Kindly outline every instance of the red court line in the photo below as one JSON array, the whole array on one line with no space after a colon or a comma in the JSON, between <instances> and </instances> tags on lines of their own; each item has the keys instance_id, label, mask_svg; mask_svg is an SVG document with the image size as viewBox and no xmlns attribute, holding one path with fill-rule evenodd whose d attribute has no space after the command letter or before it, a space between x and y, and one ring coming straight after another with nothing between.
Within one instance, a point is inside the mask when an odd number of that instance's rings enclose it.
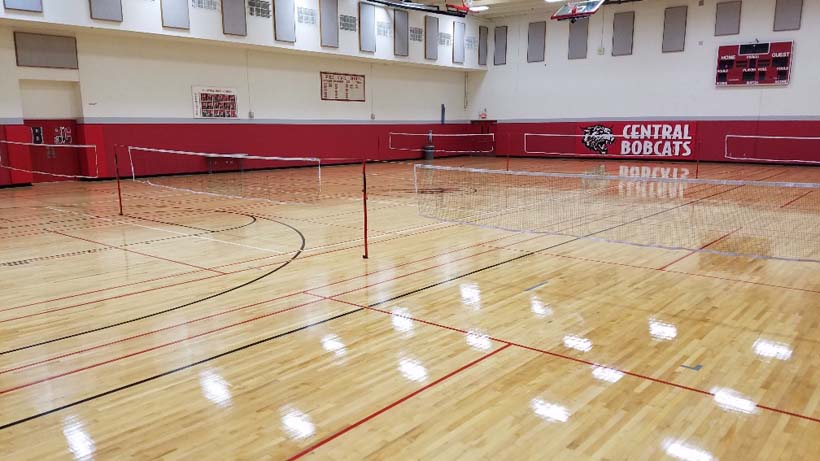
<instances>
[{"instance_id":1,"label":"red court line","mask_svg":"<svg viewBox=\"0 0 820 461\"><path fill-rule=\"evenodd\" d=\"M698 393L703 395L714 396L711 392L638 373L632 371L621 369L611 366L597 363L563 354L525 345L508 340L496 337L488 336L490 340L518 347L551 356L591 366L599 366L613 369L630 376ZM820 422L820 419L810 416L779 409L759 404L756 404L757 407L771 411L792 416L817 422ZM462 333L467 333L467 331L457 328L444 325L410 316L400 316L417 322L450 330ZM331 300L389 315L395 315L391 312L333 298L334 297L322 297L322 298Z\"/></svg>"},{"instance_id":2,"label":"red court line","mask_svg":"<svg viewBox=\"0 0 820 461\"><path fill-rule=\"evenodd\" d=\"M354 304L339 300L310 293L306 290L291 293L263 301L231 309L166 327L113 341L64 354L13 368L4 370L0 370L0 374L32 367L63 358L76 355L101 348L107 346L146 336L155 333L164 331L181 326L190 324L247 308L293 296L299 294L306 294L328 300L354 305ZM448 264L482 254L488 253L486 252L481 252L455 260L437 264L409 274L405 274L377 282L372 283L362 287L332 296L337 296L350 293L395 280L410 275L427 270L433 269ZM379 271L364 274L310 289L313 290L335 285L359 278L366 277L375 273L384 271L389 269L384 269ZM243 324L248 322L244 321L226 327L222 327L199 334L186 339L178 340L167 344L173 344L214 332L216 332L232 326ZM429 259L457 251L461 251L463 249L455 249L439 255L434 255L425 259ZM419 261L413 261L398 266L394 266L393 268L418 262ZM64 374L45 379L48 380L65 376ZM132 353L122 358L130 357L140 353ZM263 315L250 320L267 317L269 315ZM511 236L503 236L494 240L499 240ZM542 236L537 236L527 240L539 238ZM469 246L471 247L481 245L479 244ZM31 384L36 384L43 381L39 381ZM78 370L81 371L88 368L88 367ZM101 364L109 363L112 361L108 361ZM146 352L154 349L150 349L143 352ZM1 394L7 391L0 391ZM517 242L510 245L516 244L521 242Z\"/></svg>"},{"instance_id":3,"label":"red court line","mask_svg":"<svg viewBox=\"0 0 820 461\"><path fill-rule=\"evenodd\" d=\"M779 208L785 208L797 201L803 198L813 192L815 191L811 190L801 195L786 203Z\"/></svg>"},{"instance_id":4,"label":"red court line","mask_svg":"<svg viewBox=\"0 0 820 461\"><path fill-rule=\"evenodd\" d=\"M115 362L180 343L237 326L290 311L310 304L314 304L325 300L323 299L315 300L251 318L238 322L232 324L224 325L218 328L210 330L169 342L157 345L103 361L40 379L9 388L0 390L1 395L33 386L39 384L92 369Z\"/></svg>"},{"instance_id":5,"label":"red court line","mask_svg":"<svg viewBox=\"0 0 820 461\"><path fill-rule=\"evenodd\" d=\"M339 431L296 454L287 459L287 461L294 461L302 457L350 431L363 424L394 408L408 400L462 372L463 371L474 366L479 363L510 347L510 343L505 345L468 363L457 369L428 384L380 409L372 413Z\"/></svg>"},{"instance_id":6,"label":"red court line","mask_svg":"<svg viewBox=\"0 0 820 461\"><path fill-rule=\"evenodd\" d=\"M699 251L700 250L706 249L706 248L721 241L740 230L740 228L737 228L710 242L700 247ZM672 265L677 263L681 261L698 252L698 250L694 250L683 256L674 260L659 268L657 270L663 271Z\"/></svg>"},{"instance_id":7,"label":"red court line","mask_svg":"<svg viewBox=\"0 0 820 461\"><path fill-rule=\"evenodd\" d=\"M29 368L56 360L99 349L108 346L125 342L134 339L169 330L182 326L190 325L201 321L210 319L241 310L291 297L303 293L299 292L295 292L285 295L279 296L261 301L233 308L198 318L160 328L126 337L78 350L54 356L41 360L12 368L0 370L0 375L11 372Z\"/></svg>"},{"instance_id":8,"label":"red court line","mask_svg":"<svg viewBox=\"0 0 820 461\"><path fill-rule=\"evenodd\" d=\"M100 292L120 288L131 286L167 278L173 278L179 276L195 273L201 271L190 271L146 280L127 284L113 286L100 289L92 290L22 305L1 309L0 312L22 308ZM124 294L113 297L95 300L75 305L68 307L75 307L127 296L134 294L139 294L182 284L190 283L220 276L222 275L217 275L173 284ZM371 244L381 243L420 234L448 228L458 224L401 235L390 239L378 240L374 240ZM357 248L357 245L347 246L336 249L302 256L300 259L304 259L324 255L335 252ZM268 256L212 267L219 268L235 265L244 264L259 260L282 256L276 255L274 256ZM251 268L242 269L226 273L228 275L249 271L259 268L268 267L285 261L276 261L264 265ZM490 242L509 237L505 236L498 239L490 240ZM479 244L464 247L464 249L479 245ZM358 241L359 239L350 241Z\"/></svg>"},{"instance_id":9,"label":"red court line","mask_svg":"<svg viewBox=\"0 0 820 461\"><path fill-rule=\"evenodd\" d=\"M224 275L230 275L257 269L257 267L238 270L223 274L219 274L186 281L169 284L161 286L113 296L48 310L23 316L12 318L7 320L15 320L27 318L74 308L105 301L127 297L148 292L156 291L172 287L220 277ZM504 236L484 242L478 243L405 263L397 265L392 267L393 269L420 262L455 252L471 248L487 243L493 242L511 237L518 234ZM388 270L388 268L376 271L367 273L322 286L309 289L313 290L330 286ZM70 297L80 296L86 294L143 283L145 282L137 282L133 284L129 284L82 293L69 296ZM66 297L4 309L0 309L1 312L44 303L66 298ZM306 256L301 259L318 256L334 252L352 248L350 247L315 254ZM283 262L281 261L258 267L265 267ZM198 272L193 270L192 272L177 274L179 276ZM3 319L0 323L7 321Z\"/></svg>"},{"instance_id":10,"label":"red court line","mask_svg":"<svg viewBox=\"0 0 820 461\"><path fill-rule=\"evenodd\" d=\"M667 270L663 272L682 274L685 275L723 280L732 282L743 283L774 288L800 291L814 293L820 293L820 290L815 290L806 288L802 288L786 286L746 280L728 278L705 274L699 274L680 271L672 270Z\"/></svg>"},{"instance_id":11,"label":"red court line","mask_svg":"<svg viewBox=\"0 0 820 461\"><path fill-rule=\"evenodd\" d=\"M809 420L820 423L820 419L818 418L791 412L772 407L767 406L759 404L756 404L757 407L763 409L782 414L796 417Z\"/></svg>"},{"instance_id":12,"label":"red court line","mask_svg":"<svg viewBox=\"0 0 820 461\"><path fill-rule=\"evenodd\" d=\"M761 282L715 276L706 274L701 274L672 270L666 270L662 271L658 268L633 265L622 263L598 260L587 258L567 255L554 253L539 253L539 255L546 256L551 256L578 260L603 264L629 267L639 269L666 272L698 277L710 278L732 282L749 284L774 288L799 291L814 293L820 293L820 290L815 290L811 289L778 285Z\"/></svg>"},{"instance_id":13,"label":"red court line","mask_svg":"<svg viewBox=\"0 0 820 461\"><path fill-rule=\"evenodd\" d=\"M55 233L59 235L84 241L95 244L117 249L147 257L165 261L194 268L213 272L224 275L225 273L220 271L190 264L183 262L148 254L133 250L92 240L63 233L58 231L50 230L49 232Z\"/></svg>"},{"instance_id":14,"label":"red court line","mask_svg":"<svg viewBox=\"0 0 820 461\"><path fill-rule=\"evenodd\" d=\"M405 234L400 234L387 238L374 237L370 244L382 243L399 239L410 236L418 235L442 230L460 225L461 224L452 224L445 226L432 228L417 232ZM352 249L359 248L362 244L350 245L352 246L343 247L318 253L314 253L300 258L301 259ZM267 256L216 266L214 268L220 268L248 263L261 260L268 259L281 256L282 255ZM363 238L356 238L356 239L345 241L323 246L324 247L339 245L352 242L359 242ZM258 267L265 267L279 263L274 262ZM314 251L311 249L306 249L307 252ZM393 234L384 234L384 236L389 236Z\"/></svg>"},{"instance_id":15,"label":"red court line","mask_svg":"<svg viewBox=\"0 0 820 461\"><path fill-rule=\"evenodd\" d=\"M164 279L173 278L200 272L202 271L197 270L163 276L131 283L82 292L41 301L0 309L1 312L23 308L46 303L68 299L85 295L106 291L114 289L127 287ZM109 298L97 300L100 301L104 301ZM217 277L218 275L210 277Z\"/></svg>"},{"instance_id":16,"label":"red court line","mask_svg":"<svg viewBox=\"0 0 820 461\"><path fill-rule=\"evenodd\" d=\"M136 295L190 283L221 277L224 274L217 274L209 276L195 279L161 286L122 294L94 300L61 307L38 312L0 320L0 323L16 320L25 319L61 311L92 304ZM5 309L10 310L17 308Z\"/></svg>"}]
</instances>

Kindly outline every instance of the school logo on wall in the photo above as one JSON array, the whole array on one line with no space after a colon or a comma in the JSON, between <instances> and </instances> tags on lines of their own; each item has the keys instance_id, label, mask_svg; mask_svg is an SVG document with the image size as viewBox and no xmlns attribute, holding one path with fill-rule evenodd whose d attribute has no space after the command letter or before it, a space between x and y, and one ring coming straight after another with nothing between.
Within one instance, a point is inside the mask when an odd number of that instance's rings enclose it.
<instances>
[{"instance_id":1,"label":"school logo on wall","mask_svg":"<svg viewBox=\"0 0 820 461\"><path fill-rule=\"evenodd\" d=\"M613 122L606 125L599 124L578 126L582 135L576 137L580 153L602 155L641 156L659 156L688 157L694 154L696 122L661 122L657 123Z\"/></svg>"},{"instance_id":2,"label":"school logo on wall","mask_svg":"<svg viewBox=\"0 0 820 461\"><path fill-rule=\"evenodd\" d=\"M615 142L615 137L611 128L601 125L594 125L583 128L583 133L582 142L586 148L599 154L604 155L608 153L609 147Z\"/></svg>"}]
</instances>

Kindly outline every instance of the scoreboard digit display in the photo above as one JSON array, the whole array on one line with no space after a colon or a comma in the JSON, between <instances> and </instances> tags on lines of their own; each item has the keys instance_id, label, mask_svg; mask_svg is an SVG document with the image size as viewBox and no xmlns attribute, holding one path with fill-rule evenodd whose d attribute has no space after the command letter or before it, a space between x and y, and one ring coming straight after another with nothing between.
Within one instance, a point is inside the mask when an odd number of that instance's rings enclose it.
<instances>
[{"instance_id":1,"label":"scoreboard digit display","mask_svg":"<svg viewBox=\"0 0 820 461\"><path fill-rule=\"evenodd\" d=\"M793 51L793 42L766 42L745 44L720 46L718 50L716 78L715 83L719 86L752 85L788 85L789 82Z\"/></svg>"}]
</instances>

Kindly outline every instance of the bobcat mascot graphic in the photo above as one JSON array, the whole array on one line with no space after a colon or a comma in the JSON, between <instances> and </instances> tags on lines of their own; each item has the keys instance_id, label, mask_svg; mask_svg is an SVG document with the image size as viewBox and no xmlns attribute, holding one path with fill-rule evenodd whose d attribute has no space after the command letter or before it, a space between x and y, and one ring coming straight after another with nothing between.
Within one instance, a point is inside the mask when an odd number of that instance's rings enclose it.
<instances>
[{"instance_id":1,"label":"bobcat mascot graphic","mask_svg":"<svg viewBox=\"0 0 820 461\"><path fill-rule=\"evenodd\" d=\"M599 154L604 155L608 153L609 146L613 144L615 140L615 137L611 128L601 125L592 125L584 128L582 142L587 148Z\"/></svg>"}]
</instances>

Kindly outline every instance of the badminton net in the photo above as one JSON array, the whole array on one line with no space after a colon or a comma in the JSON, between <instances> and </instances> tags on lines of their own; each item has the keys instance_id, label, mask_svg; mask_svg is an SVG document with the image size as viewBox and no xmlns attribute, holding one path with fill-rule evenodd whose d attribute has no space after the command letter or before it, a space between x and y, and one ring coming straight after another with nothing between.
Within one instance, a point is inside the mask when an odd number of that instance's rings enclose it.
<instances>
[{"instance_id":1,"label":"badminton net","mask_svg":"<svg viewBox=\"0 0 820 461\"><path fill-rule=\"evenodd\" d=\"M0 140L0 168L40 176L35 178L39 183L46 180L99 179L99 166L97 145L59 144L39 144L35 143Z\"/></svg>"},{"instance_id":2,"label":"badminton net","mask_svg":"<svg viewBox=\"0 0 820 461\"><path fill-rule=\"evenodd\" d=\"M820 184L638 177L489 170L419 164L415 166L416 195L420 214L438 220L524 232L552 234L669 249L680 249L757 257L820 262Z\"/></svg>"},{"instance_id":3,"label":"badminton net","mask_svg":"<svg viewBox=\"0 0 820 461\"><path fill-rule=\"evenodd\" d=\"M820 165L820 159L817 158L820 151L820 137L806 136L776 136L754 135L739 135L731 134L724 137L724 157L728 159L737 160L759 162L788 163Z\"/></svg>"},{"instance_id":4,"label":"badminton net","mask_svg":"<svg viewBox=\"0 0 820 461\"><path fill-rule=\"evenodd\" d=\"M494 133L476 134L468 134L438 133L430 135L426 133L412 133L390 132L389 136L389 149L396 151L411 151L421 153L425 146L432 145L434 152L441 154L487 155L495 152L495 137Z\"/></svg>"},{"instance_id":5,"label":"badminton net","mask_svg":"<svg viewBox=\"0 0 820 461\"><path fill-rule=\"evenodd\" d=\"M249 199L269 201L277 203L316 201L321 190L321 159L311 157L281 157L254 155L239 153L207 153L133 146L127 146L128 174L134 182L171 191L179 191L232 199Z\"/></svg>"}]
</instances>

